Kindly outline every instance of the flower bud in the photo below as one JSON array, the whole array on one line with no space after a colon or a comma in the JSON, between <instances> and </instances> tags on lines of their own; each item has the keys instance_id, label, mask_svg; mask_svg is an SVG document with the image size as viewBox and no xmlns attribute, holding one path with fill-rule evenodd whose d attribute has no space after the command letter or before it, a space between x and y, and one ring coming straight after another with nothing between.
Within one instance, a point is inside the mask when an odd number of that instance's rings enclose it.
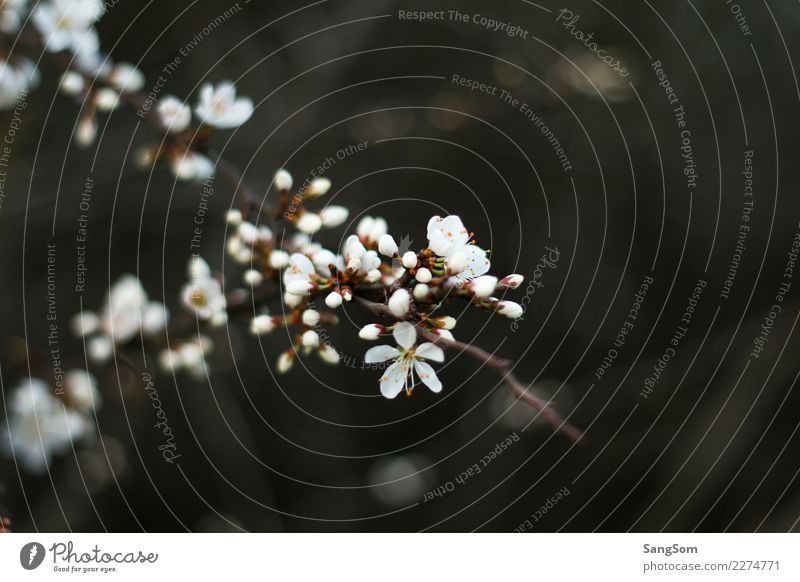
<instances>
[{"instance_id":1,"label":"flower bud","mask_svg":"<svg viewBox=\"0 0 800 582\"><path fill-rule=\"evenodd\" d=\"M349 218L349 212L347 208L337 205L329 205L319 212L322 221L322 225L328 228L335 228L343 224Z\"/></svg>"},{"instance_id":2,"label":"flower bud","mask_svg":"<svg viewBox=\"0 0 800 582\"><path fill-rule=\"evenodd\" d=\"M62 76L60 86L61 91L70 96L77 96L84 90L85 86L84 76L74 71L66 71Z\"/></svg>"},{"instance_id":3,"label":"flower bud","mask_svg":"<svg viewBox=\"0 0 800 582\"><path fill-rule=\"evenodd\" d=\"M328 344L322 344L319 348L317 353L322 360L326 363L331 365L335 365L339 363L340 357L337 351L333 347Z\"/></svg>"},{"instance_id":4,"label":"flower bud","mask_svg":"<svg viewBox=\"0 0 800 582\"><path fill-rule=\"evenodd\" d=\"M419 283L415 286L413 292L414 299L421 302L428 298L430 291L430 287L426 284Z\"/></svg>"},{"instance_id":5,"label":"flower bud","mask_svg":"<svg viewBox=\"0 0 800 582\"><path fill-rule=\"evenodd\" d=\"M448 330L452 330L456 326L457 320L450 316L443 316L439 317L436 317L432 319L435 326L441 329Z\"/></svg>"},{"instance_id":6,"label":"flower bud","mask_svg":"<svg viewBox=\"0 0 800 582\"><path fill-rule=\"evenodd\" d=\"M416 267L417 263L417 254L412 251L407 251L402 257L402 263L405 268L410 269Z\"/></svg>"},{"instance_id":7,"label":"flower bud","mask_svg":"<svg viewBox=\"0 0 800 582\"><path fill-rule=\"evenodd\" d=\"M93 312L85 311L77 314L70 320L70 328L73 334L77 337L82 337L97 332L100 328L101 323L98 315Z\"/></svg>"},{"instance_id":8,"label":"flower bud","mask_svg":"<svg viewBox=\"0 0 800 582\"><path fill-rule=\"evenodd\" d=\"M319 346L320 342L318 333L312 330L307 330L302 334L301 339L302 345L307 348L315 348Z\"/></svg>"},{"instance_id":9,"label":"flower bud","mask_svg":"<svg viewBox=\"0 0 800 582\"><path fill-rule=\"evenodd\" d=\"M112 89L108 88L102 88L97 91L94 96L94 102L98 111L102 111L104 112L111 111L118 107L120 99L118 93Z\"/></svg>"},{"instance_id":10,"label":"flower bud","mask_svg":"<svg viewBox=\"0 0 800 582\"><path fill-rule=\"evenodd\" d=\"M250 332L254 335L263 335L271 332L276 328L275 320L272 316L264 314L265 315L258 315L251 320L250 327Z\"/></svg>"},{"instance_id":11,"label":"flower bud","mask_svg":"<svg viewBox=\"0 0 800 582\"><path fill-rule=\"evenodd\" d=\"M378 244L378 249L381 254L387 257L393 257L397 254L398 250L398 246L392 236L388 234L384 234L384 235L380 237Z\"/></svg>"},{"instance_id":12,"label":"flower bud","mask_svg":"<svg viewBox=\"0 0 800 582\"><path fill-rule=\"evenodd\" d=\"M160 352L158 358L159 366L162 371L175 373L182 367L183 363L180 355L178 351L170 349L165 349Z\"/></svg>"},{"instance_id":13,"label":"flower bud","mask_svg":"<svg viewBox=\"0 0 800 582\"><path fill-rule=\"evenodd\" d=\"M248 222L242 222L238 227L237 232L239 236L244 243L248 245L252 245L256 241L258 237L258 231L256 227L252 223Z\"/></svg>"},{"instance_id":14,"label":"flower bud","mask_svg":"<svg viewBox=\"0 0 800 582\"><path fill-rule=\"evenodd\" d=\"M432 274L430 270L424 267L422 267L416 271L415 277L418 282L425 284L429 283L432 279Z\"/></svg>"},{"instance_id":15,"label":"flower bud","mask_svg":"<svg viewBox=\"0 0 800 582\"><path fill-rule=\"evenodd\" d=\"M512 301L501 301L496 304L495 311L511 319L517 319L523 315L524 311L521 305Z\"/></svg>"},{"instance_id":16,"label":"flower bud","mask_svg":"<svg viewBox=\"0 0 800 582\"><path fill-rule=\"evenodd\" d=\"M242 223L242 219L243 219L241 210L236 209L230 209L226 215L226 219L227 223L233 226L237 226Z\"/></svg>"},{"instance_id":17,"label":"flower bud","mask_svg":"<svg viewBox=\"0 0 800 582\"><path fill-rule=\"evenodd\" d=\"M295 356L294 351L290 349L282 353L279 357L277 361L277 370L279 374L284 374L291 370L294 364Z\"/></svg>"},{"instance_id":18,"label":"flower bud","mask_svg":"<svg viewBox=\"0 0 800 582\"><path fill-rule=\"evenodd\" d=\"M319 231L322 226L322 218L317 214L309 212L304 212L297 221L296 225L297 229L306 234L312 235Z\"/></svg>"},{"instance_id":19,"label":"flower bud","mask_svg":"<svg viewBox=\"0 0 800 582\"><path fill-rule=\"evenodd\" d=\"M489 275L484 275L474 279L468 283L468 288L476 298L483 299L490 297L495 291L497 284L497 278Z\"/></svg>"},{"instance_id":20,"label":"flower bud","mask_svg":"<svg viewBox=\"0 0 800 582\"><path fill-rule=\"evenodd\" d=\"M409 313L411 298L409 292L405 289L399 289L393 293L388 302L388 308L393 315L398 318L403 318Z\"/></svg>"},{"instance_id":21,"label":"flower bud","mask_svg":"<svg viewBox=\"0 0 800 582\"><path fill-rule=\"evenodd\" d=\"M378 269L373 269L367 273L366 278L366 282L371 284L377 282L381 279L382 275L381 271Z\"/></svg>"},{"instance_id":22,"label":"flower bud","mask_svg":"<svg viewBox=\"0 0 800 582\"><path fill-rule=\"evenodd\" d=\"M378 339L378 337L386 332L385 326L378 324L370 324L363 327L359 332L359 337L364 340L369 341L373 341Z\"/></svg>"},{"instance_id":23,"label":"flower bud","mask_svg":"<svg viewBox=\"0 0 800 582\"><path fill-rule=\"evenodd\" d=\"M326 178L318 178L313 180L305 194L306 198L315 198L324 195L328 192L331 187L331 181Z\"/></svg>"},{"instance_id":24,"label":"flower bud","mask_svg":"<svg viewBox=\"0 0 800 582\"><path fill-rule=\"evenodd\" d=\"M513 289L517 289L521 285L524 280L524 276L517 274L512 274L505 277L499 282L498 287L503 288Z\"/></svg>"},{"instance_id":25,"label":"flower bud","mask_svg":"<svg viewBox=\"0 0 800 582\"><path fill-rule=\"evenodd\" d=\"M319 312L313 309L308 309L303 312L302 317L302 323L307 326L311 327L315 327L320 321L321 317Z\"/></svg>"},{"instance_id":26,"label":"flower bud","mask_svg":"<svg viewBox=\"0 0 800 582\"><path fill-rule=\"evenodd\" d=\"M87 147L93 143L96 137L97 131L97 125L96 120L93 115L83 117L80 121L79 121L75 131L74 137L76 144L80 147Z\"/></svg>"},{"instance_id":27,"label":"flower bud","mask_svg":"<svg viewBox=\"0 0 800 582\"><path fill-rule=\"evenodd\" d=\"M292 176L289 172L284 169L279 169L276 173L274 177L274 182L275 188L279 191L287 191L291 190L293 184L293 180Z\"/></svg>"},{"instance_id":28,"label":"flower bud","mask_svg":"<svg viewBox=\"0 0 800 582\"><path fill-rule=\"evenodd\" d=\"M298 306L303 303L304 296L298 295L287 292L283 295L283 300L287 307L294 308Z\"/></svg>"},{"instance_id":29,"label":"flower bud","mask_svg":"<svg viewBox=\"0 0 800 582\"><path fill-rule=\"evenodd\" d=\"M290 256L286 251L278 250L274 250L270 253L269 260L270 266L274 269L282 269L288 266L290 260Z\"/></svg>"},{"instance_id":30,"label":"flower bud","mask_svg":"<svg viewBox=\"0 0 800 582\"><path fill-rule=\"evenodd\" d=\"M249 286L256 286L260 285L263 281L263 275L259 271L252 269L248 269L243 275L243 279L245 284Z\"/></svg>"},{"instance_id":31,"label":"flower bud","mask_svg":"<svg viewBox=\"0 0 800 582\"><path fill-rule=\"evenodd\" d=\"M325 302L328 307L334 309L339 307L342 303L342 296L336 292L332 292L326 296Z\"/></svg>"}]
</instances>

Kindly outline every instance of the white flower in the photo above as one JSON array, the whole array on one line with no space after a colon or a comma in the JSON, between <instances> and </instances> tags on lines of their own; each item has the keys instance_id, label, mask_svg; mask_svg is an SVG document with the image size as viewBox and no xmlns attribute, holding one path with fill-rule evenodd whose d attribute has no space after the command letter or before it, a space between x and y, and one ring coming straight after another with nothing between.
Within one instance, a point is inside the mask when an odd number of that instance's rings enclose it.
<instances>
[{"instance_id":1,"label":"white flower","mask_svg":"<svg viewBox=\"0 0 800 582\"><path fill-rule=\"evenodd\" d=\"M300 253L296 253L290 256L288 268L284 271L283 280L287 293L295 295L306 295L315 287L311 280L315 273L315 267L308 257Z\"/></svg>"},{"instance_id":2,"label":"white flower","mask_svg":"<svg viewBox=\"0 0 800 582\"><path fill-rule=\"evenodd\" d=\"M343 258L346 268L365 275L371 271L379 268L381 264L381 259L377 252L372 250L368 251L361 242L357 235L350 235L345 242L343 254Z\"/></svg>"},{"instance_id":3,"label":"white flower","mask_svg":"<svg viewBox=\"0 0 800 582\"><path fill-rule=\"evenodd\" d=\"M180 354L177 350L169 349L164 349L159 353L158 358L159 366L162 371L167 372L175 373L179 371L183 365Z\"/></svg>"},{"instance_id":4,"label":"white flower","mask_svg":"<svg viewBox=\"0 0 800 582\"><path fill-rule=\"evenodd\" d=\"M88 371L80 369L75 369L66 373L64 377L64 384L68 401L71 407L81 412L88 413L94 411L100 410L102 406L102 400L97 385L96 379Z\"/></svg>"},{"instance_id":5,"label":"white flower","mask_svg":"<svg viewBox=\"0 0 800 582\"><path fill-rule=\"evenodd\" d=\"M323 225L327 228L335 228L343 224L349 218L349 212L347 208L339 205L329 205L320 211L320 216Z\"/></svg>"},{"instance_id":6,"label":"white flower","mask_svg":"<svg viewBox=\"0 0 800 582\"><path fill-rule=\"evenodd\" d=\"M447 280L452 284L460 285L469 280L487 273L490 267L490 263L486 256L486 251L473 244L469 244L470 234L467 230L458 216L448 216L444 219L438 216L434 216L429 221L427 231L430 249L439 256L445 258L449 268L454 275ZM463 258L458 255L463 254Z\"/></svg>"},{"instance_id":7,"label":"white flower","mask_svg":"<svg viewBox=\"0 0 800 582\"><path fill-rule=\"evenodd\" d=\"M394 257L397 252L399 248L394 238L389 234L385 234L380 237L378 243L378 249L381 254L388 257Z\"/></svg>"},{"instance_id":8,"label":"white flower","mask_svg":"<svg viewBox=\"0 0 800 582\"><path fill-rule=\"evenodd\" d=\"M199 181L201 182L215 175L215 167L214 162L204 155L191 151L187 151L184 153L173 156L171 163L172 171L177 178L183 180Z\"/></svg>"},{"instance_id":9,"label":"white flower","mask_svg":"<svg viewBox=\"0 0 800 582\"><path fill-rule=\"evenodd\" d=\"M511 319L517 319L523 315L524 311L521 305L512 301L501 301L496 304L495 308L496 312Z\"/></svg>"},{"instance_id":10,"label":"white flower","mask_svg":"<svg viewBox=\"0 0 800 582\"><path fill-rule=\"evenodd\" d=\"M135 92L140 90L144 87L145 81L144 74L135 66L129 63L120 62L115 65L111 71L108 78L109 83L116 89L121 92Z\"/></svg>"},{"instance_id":11,"label":"white flower","mask_svg":"<svg viewBox=\"0 0 800 582\"><path fill-rule=\"evenodd\" d=\"M443 316L439 317L436 317L431 320L436 327L447 330L451 330L455 327L457 323L456 319L450 316Z\"/></svg>"},{"instance_id":12,"label":"white flower","mask_svg":"<svg viewBox=\"0 0 800 582\"><path fill-rule=\"evenodd\" d=\"M359 337L364 340L369 341L373 341L378 339L386 330L384 326L379 324L368 324L362 328L359 332Z\"/></svg>"},{"instance_id":13,"label":"white flower","mask_svg":"<svg viewBox=\"0 0 800 582\"><path fill-rule=\"evenodd\" d=\"M87 343L86 348L88 358L95 363L102 364L108 361L112 356L114 349L113 343L109 337L104 335L100 335L90 339Z\"/></svg>"},{"instance_id":14,"label":"white flower","mask_svg":"<svg viewBox=\"0 0 800 582\"><path fill-rule=\"evenodd\" d=\"M223 129L234 128L240 126L252 116L253 110L253 103L249 98L243 97L236 98L236 90L233 84L227 80L218 84L216 88L210 83L205 84L200 91L199 102L195 108L195 112L203 124Z\"/></svg>"},{"instance_id":15,"label":"white flower","mask_svg":"<svg viewBox=\"0 0 800 582\"><path fill-rule=\"evenodd\" d=\"M191 121L191 109L189 105L176 97L172 96L166 96L157 104L156 111L160 125L165 128L168 132L175 133L181 132L188 128Z\"/></svg>"},{"instance_id":16,"label":"white flower","mask_svg":"<svg viewBox=\"0 0 800 582\"><path fill-rule=\"evenodd\" d=\"M444 354L442 349L429 341L416 347L417 334L413 325L407 322L401 322L396 325L393 332L394 337L399 349L388 345L374 347L367 351L364 361L368 364L383 362L389 360L396 360L388 368L380 379L380 385L381 393L387 398L394 398L404 389L410 395L415 385L414 372L429 389L436 393L441 391L442 385L432 367L425 360L444 362Z\"/></svg>"},{"instance_id":17,"label":"white flower","mask_svg":"<svg viewBox=\"0 0 800 582\"><path fill-rule=\"evenodd\" d=\"M75 410L64 406L44 381L34 378L27 378L18 386L9 400L6 412L7 419L0 428L1 437L9 435L10 439L3 438L4 449L12 456L27 470L33 473L42 474L48 469L52 457L67 450L70 444L89 432L91 425L86 416Z\"/></svg>"},{"instance_id":18,"label":"white flower","mask_svg":"<svg viewBox=\"0 0 800 582\"><path fill-rule=\"evenodd\" d=\"M32 14L32 19L34 24L43 36L46 44L46 49L52 52L59 52L64 50L79 51L86 38L97 35L92 26L104 12L104 4L99 0L50 0L37 2Z\"/></svg>"},{"instance_id":19,"label":"white flower","mask_svg":"<svg viewBox=\"0 0 800 582\"><path fill-rule=\"evenodd\" d=\"M330 180L326 178L316 178L311 183L305 193L306 198L316 198L326 194L330 189L332 185Z\"/></svg>"},{"instance_id":20,"label":"white flower","mask_svg":"<svg viewBox=\"0 0 800 582\"><path fill-rule=\"evenodd\" d=\"M312 330L307 330L302 334L301 338L301 342L304 347L309 349L318 347L320 343L320 339L318 333Z\"/></svg>"},{"instance_id":21,"label":"white flower","mask_svg":"<svg viewBox=\"0 0 800 582\"><path fill-rule=\"evenodd\" d=\"M94 104L98 111L105 112L111 111L117 108L120 103L120 97L116 90L106 87L98 89L94 94Z\"/></svg>"},{"instance_id":22,"label":"white flower","mask_svg":"<svg viewBox=\"0 0 800 582\"><path fill-rule=\"evenodd\" d=\"M489 275L483 275L468 282L468 288L476 298L483 299L490 297L494 292L497 286L498 281L497 278Z\"/></svg>"},{"instance_id":23,"label":"white flower","mask_svg":"<svg viewBox=\"0 0 800 582\"><path fill-rule=\"evenodd\" d=\"M275 186L278 191L287 191L291 190L293 184L293 180L292 176L288 171L284 169L279 169L276 173L273 180Z\"/></svg>"},{"instance_id":24,"label":"white flower","mask_svg":"<svg viewBox=\"0 0 800 582\"><path fill-rule=\"evenodd\" d=\"M298 219L296 225L297 229L306 234L314 234L319 231L322 226L322 218L317 214L309 212L304 212Z\"/></svg>"},{"instance_id":25,"label":"white flower","mask_svg":"<svg viewBox=\"0 0 800 582\"><path fill-rule=\"evenodd\" d=\"M89 146L94 143L97 133L98 128L96 119L94 115L87 115L82 117L78 122L75 129L74 136L75 143L80 147L84 148Z\"/></svg>"},{"instance_id":26,"label":"white flower","mask_svg":"<svg viewBox=\"0 0 800 582\"><path fill-rule=\"evenodd\" d=\"M197 277L184 286L181 294L184 305L201 320L216 320L224 323L223 315L227 304L220 282L212 277Z\"/></svg>"},{"instance_id":27,"label":"white flower","mask_svg":"<svg viewBox=\"0 0 800 582\"><path fill-rule=\"evenodd\" d=\"M0 109L8 109L12 108L28 89L36 85L39 79L39 73L34 64L26 59L22 58L15 59L13 63L0 58Z\"/></svg>"},{"instance_id":28,"label":"white flower","mask_svg":"<svg viewBox=\"0 0 800 582\"><path fill-rule=\"evenodd\" d=\"M342 262L341 258L336 256L333 252L326 249L322 249L312 254L311 259L317 272L326 277L333 276L329 265L334 265L335 268Z\"/></svg>"},{"instance_id":29,"label":"white flower","mask_svg":"<svg viewBox=\"0 0 800 582\"><path fill-rule=\"evenodd\" d=\"M212 274L211 268L205 260L200 255L193 255L188 262L187 270L187 274L190 280L200 280L210 278Z\"/></svg>"},{"instance_id":30,"label":"white flower","mask_svg":"<svg viewBox=\"0 0 800 582\"><path fill-rule=\"evenodd\" d=\"M401 318L406 316L410 309L411 298L409 292L405 289L402 288L395 291L389 299L388 304L388 308L395 317Z\"/></svg>"},{"instance_id":31,"label":"white flower","mask_svg":"<svg viewBox=\"0 0 800 582\"><path fill-rule=\"evenodd\" d=\"M100 315L103 332L117 344L123 344L139 334L150 335L160 332L163 327L155 324L156 315L160 314L161 322L165 323L164 319L166 311L162 304L150 301L138 278L132 275L123 275L110 289Z\"/></svg>"}]
</instances>

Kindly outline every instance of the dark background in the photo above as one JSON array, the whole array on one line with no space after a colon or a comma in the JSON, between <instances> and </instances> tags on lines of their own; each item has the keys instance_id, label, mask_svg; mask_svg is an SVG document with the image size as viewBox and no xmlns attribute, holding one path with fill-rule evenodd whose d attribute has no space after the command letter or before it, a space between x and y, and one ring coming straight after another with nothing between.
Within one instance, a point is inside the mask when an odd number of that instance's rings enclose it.
<instances>
[{"instance_id":1,"label":"dark background","mask_svg":"<svg viewBox=\"0 0 800 582\"><path fill-rule=\"evenodd\" d=\"M522 431L534 414L512 401L494 373L464 356L449 357L440 374L446 389L387 402L377 394L377 373L343 365L333 369L310 357L276 382L273 362L289 342L281 331L258 340L248 335L246 316L215 332L211 382L159 375L158 391L178 442L179 466L164 463L139 370L155 366L135 345L128 350L138 369L93 367L106 401L97 421L102 438L55 462L49 478L18 474L11 460L0 462L0 503L18 531L238 531L511 531L567 486L570 492L533 525L535 531L785 531L798 528L797 324L799 283L795 280L760 358L748 356L780 282L800 214L797 192L798 8L794 2L740 3L753 35L745 37L724 2L573 2L578 25L634 71L622 84L557 22L554 14L520 0L444 3L332 0L309 6L293 2L250 2L195 47L165 84L164 92L194 101L198 84L229 78L258 105L253 118L236 132L220 131L212 139L258 192L266 192L275 168L286 166L298 182L327 157L350 144L369 141L367 151L337 162L329 173L336 202L349 206L354 221L364 212L387 217L393 234L424 245L426 220L435 213L458 213L492 255L493 273L531 276L546 246L560 249L559 266L547 273L516 333L507 319L469 312L461 318L455 335L518 361L515 372L587 433L577 445L538 420ZM58 312L62 330L81 303L73 289L78 206L87 174L95 180L89 223L89 282L83 308L98 308L111 281L124 272L138 272L151 296L167 302L176 314L201 186L176 182L164 166L149 174L133 164L135 150L161 138L128 108L103 117L98 146L80 151L69 142L79 107L56 92L57 72L43 61L41 87L31 96L15 146L9 184L0 215L4 393L28 373L47 378L45 310L46 243L58 246ZM139 3L122 0L98 24L103 46L117 60L139 63L151 85L178 51L231 4L224 1ZM520 113L498 99L450 84L453 73L505 88L543 117L567 152L574 169L565 173L544 136ZM203 233L203 255L236 286L242 270L224 257L225 215L233 191L218 181ZM675 119L649 63L660 59L685 109L699 178L693 194L687 192ZM730 299L718 298L737 240L742 203L744 150L754 150L755 210ZM650 398L640 397L644 380L669 343L698 278L708 282L687 336ZM518 24L531 31L527 40L485 30L474 23L399 21L398 10L456 9ZM597 383L593 373L609 350L645 274L655 277L637 324L611 370ZM366 348L354 332L371 318L348 305L339 326L329 330L335 346L356 363ZM521 439L472 478L442 497L423 503L425 492L451 482L515 431ZM82 345L63 337L71 365L82 366ZM324 233L321 240L336 248L345 229Z\"/></svg>"}]
</instances>

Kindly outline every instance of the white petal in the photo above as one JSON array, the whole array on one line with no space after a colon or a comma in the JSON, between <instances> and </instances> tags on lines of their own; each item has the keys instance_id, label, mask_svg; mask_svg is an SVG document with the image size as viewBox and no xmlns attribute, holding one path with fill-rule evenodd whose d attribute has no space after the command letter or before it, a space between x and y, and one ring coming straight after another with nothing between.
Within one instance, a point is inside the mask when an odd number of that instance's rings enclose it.
<instances>
[{"instance_id":1,"label":"white petal","mask_svg":"<svg viewBox=\"0 0 800 582\"><path fill-rule=\"evenodd\" d=\"M414 360L414 368L421 381L432 391L435 393L439 393L442 389L442 385L433 368L425 362Z\"/></svg>"},{"instance_id":2,"label":"white petal","mask_svg":"<svg viewBox=\"0 0 800 582\"><path fill-rule=\"evenodd\" d=\"M417 336L416 330L413 324L406 322L400 322L395 327L393 333L396 343L405 350L408 350L414 346L416 342Z\"/></svg>"},{"instance_id":3,"label":"white petal","mask_svg":"<svg viewBox=\"0 0 800 582\"><path fill-rule=\"evenodd\" d=\"M397 357L401 354L395 347L387 345L381 345L369 349L366 353L364 359L365 363L370 364L383 362Z\"/></svg>"},{"instance_id":4,"label":"white petal","mask_svg":"<svg viewBox=\"0 0 800 582\"><path fill-rule=\"evenodd\" d=\"M443 349L431 342L427 342L422 344L416 349L415 354L416 357L439 362L443 362L445 358Z\"/></svg>"},{"instance_id":5,"label":"white petal","mask_svg":"<svg viewBox=\"0 0 800 582\"><path fill-rule=\"evenodd\" d=\"M381 393L385 397L390 399L394 398L404 389L408 373L408 367L398 362L396 362L390 366L379 380Z\"/></svg>"}]
</instances>

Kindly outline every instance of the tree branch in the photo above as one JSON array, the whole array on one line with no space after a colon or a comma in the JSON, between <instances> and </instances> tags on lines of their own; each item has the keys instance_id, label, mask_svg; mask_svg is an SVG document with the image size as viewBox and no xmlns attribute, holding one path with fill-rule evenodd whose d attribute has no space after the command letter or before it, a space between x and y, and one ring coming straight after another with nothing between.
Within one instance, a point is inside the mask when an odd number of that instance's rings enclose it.
<instances>
[{"instance_id":1,"label":"tree branch","mask_svg":"<svg viewBox=\"0 0 800 582\"><path fill-rule=\"evenodd\" d=\"M513 372L513 364L510 360L497 357L474 345L441 337L425 327L417 327L418 333L427 340L448 349L458 350L465 353L482 362L495 370L517 398L523 401L537 411L556 431L561 430L573 441L578 442L583 434L581 430L568 423L555 409L550 403L532 393L516 376ZM388 317L397 320L386 305L370 301L362 297L354 295L358 302L375 315Z\"/></svg>"}]
</instances>

